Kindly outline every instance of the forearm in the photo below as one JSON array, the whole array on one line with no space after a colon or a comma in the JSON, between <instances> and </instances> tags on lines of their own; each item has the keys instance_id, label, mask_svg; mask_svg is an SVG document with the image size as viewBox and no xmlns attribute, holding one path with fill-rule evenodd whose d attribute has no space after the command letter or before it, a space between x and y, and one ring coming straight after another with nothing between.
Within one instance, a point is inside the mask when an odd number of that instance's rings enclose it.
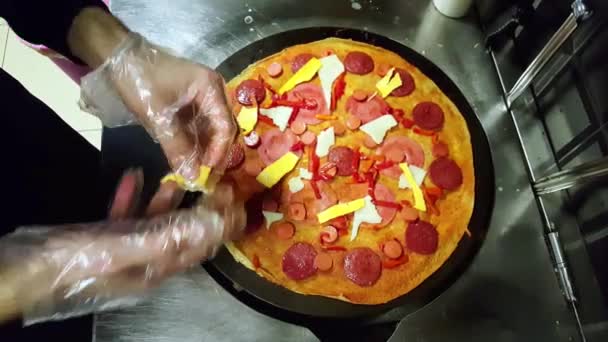
<instances>
[{"instance_id":1,"label":"forearm","mask_svg":"<svg viewBox=\"0 0 608 342\"><path fill-rule=\"evenodd\" d=\"M96 7L102 10L107 9L102 0L72 0L50 1L16 0L2 0L0 3L0 17L4 18L19 37L31 43L38 44L42 44L63 55L69 58L75 58L68 47L67 38L68 32L75 18L81 10L87 7Z\"/></svg>"},{"instance_id":2,"label":"forearm","mask_svg":"<svg viewBox=\"0 0 608 342\"><path fill-rule=\"evenodd\" d=\"M107 12L97 7L87 7L80 11L78 15L75 17L67 36L68 45L73 55L77 57L91 67L95 68L102 64L112 53L117 46L127 37L129 30L117 19Z\"/></svg>"}]
</instances>

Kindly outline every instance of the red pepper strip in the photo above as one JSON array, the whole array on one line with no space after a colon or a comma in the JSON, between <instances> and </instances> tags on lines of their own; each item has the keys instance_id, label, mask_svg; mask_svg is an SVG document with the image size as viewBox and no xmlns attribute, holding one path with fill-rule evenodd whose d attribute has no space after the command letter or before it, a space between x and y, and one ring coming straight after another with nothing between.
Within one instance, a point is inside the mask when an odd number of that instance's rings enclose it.
<instances>
[{"instance_id":1,"label":"red pepper strip","mask_svg":"<svg viewBox=\"0 0 608 342\"><path fill-rule=\"evenodd\" d=\"M316 199L321 199L321 194L317 184L315 180L310 180L310 183L314 193Z\"/></svg>"},{"instance_id":2,"label":"red pepper strip","mask_svg":"<svg viewBox=\"0 0 608 342\"><path fill-rule=\"evenodd\" d=\"M275 95L276 93L276 92L270 85L262 76L261 73L258 77L259 81L263 84L266 89L271 92L272 95Z\"/></svg>"},{"instance_id":3,"label":"red pepper strip","mask_svg":"<svg viewBox=\"0 0 608 342\"><path fill-rule=\"evenodd\" d=\"M336 164L331 162L328 162L321 166L319 170L321 172L326 172L330 169L336 166Z\"/></svg>"},{"instance_id":4,"label":"red pepper strip","mask_svg":"<svg viewBox=\"0 0 608 342\"><path fill-rule=\"evenodd\" d=\"M314 145L311 145L312 164L313 170L312 169L313 177L318 176L320 160L318 156L317 156L315 152L316 148L316 143L312 144Z\"/></svg>"},{"instance_id":5,"label":"red pepper strip","mask_svg":"<svg viewBox=\"0 0 608 342\"><path fill-rule=\"evenodd\" d=\"M408 263L409 259L408 255L404 253L400 258L396 259L384 259L382 263L384 268L389 269L395 268L403 264Z\"/></svg>"},{"instance_id":6,"label":"red pepper strip","mask_svg":"<svg viewBox=\"0 0 608 342\"><path fill-rule=\"evenodd\" d=\"M403 206L412 207L412 205L410 201L406 200L402 200L401 203Z\"/></svg>"},{"instance_id":7,"label":"red pepper strip","mask_svg":"<svg viewBox=\"0 0 608 342\"><path fill-rule=\"evenodd\" d=\"M398 203L389 201L377 200L373 200L372 203L377 206L380 206L400 210L402 209L402 205Z\"/></svg>"},{"instance_id":8,"label":"red pepper strip","mask_svg":"<svg viewBox=\"0 0 608 342\"><path fill-rule=\"evenodd\" d=\"M298 151L302 151L303 150L305 145L304 144L302 141L299 141L293 145L292 146L290 149L290 151L294 152Z\"/></svg>"},{"instance_id":9,"label":"red pepper strip","mask_svg":"<svg viewBox=\"0 0 608 342\"><path fill-rule=\"evenodd\" d=\"M388 160L387 161L383 161L377 164L374 164L374 168L377 170L381 170L390 168L395 165L395 162Z\"/></svg>"},{"instance_id":10,"label":"red pepper strip","mask_svg":"<svg viewBox=\"0 0 608 342\"><path fill-rule=\"evenodd\" d=\"M254 268L258 269L261 265L259 258L260 257L256 254L254 254L252 259L252 263L254 267Z\"/></svg>"},{"instance_id":11,"label":"red pepper strip","mask_svg":"<svg viewBox=\"0 0 608 342\"><path fill-rule=\"evenodd\" d=\"M325 232L321 232L319 236L319 241L322 246L324 246L326 243L323 239L324 236L329 237L329 234Z\"/></svg>"},{"instance_id":12,"label":"red pepper strip","mask_svg":"<svg viewBox=\"0 0 608 342\"><path fill-rule=\"evenodd\" d=\"M288 120L288 125L290 125L294 122L296 118L299 113L300 109L300 107L293 107L292 112L289 119Z\"/></svg>"},{"instance_id":13,"label":"red pepper strip","mask_svg":"<svg viewBox=\"0 0 608 342\"><path fill-rule=\"evenodd\" d=\"M280 98L276 99L274 97L272 102L271 107L280 106L299 107L304 107L305 105L304 101L303 100L299 101L292 101Z\"/></svg>"},{"instance_id":14,"label":"red pepper strip","mask_svg":"<svg viewBox=\"0 0 608 342\"><path fill-rule=\"evenodd\" d=\"M328 162L319 168L319 178L326 181L334 178L334 176L332 176L326 173L332 168L337 166L334 163Z\"/></svg>"},{"instance_id":15,"label":"red pepper strip","mask_svg":"<svg viewBox=\"0 0 608 342\"><path fill-rule=\"evenodd\" d=\"M308 171L314 174L313 156L315 155L316 145L316 139L311 145L309 149L308 160Z\"/></svg>"},{"instance_id":16,"label":"red pepper strip","mask_svg":"<svg viewBox=\"0 0 608 342\"><path fill-rule=\"evenodd\" d=\"M341 237L349 234L348 229L338 229L338 236Z\"/></svg>"},{"instance_id":17,"label":"red pepper strip","mask_svg":"<svg viewBox=\"0 0 608 342\"><path fill-rule=\"evenodd\" d=\"M347 249L345 247L341 246L322 246L323 249L327 251L346 251Z\"/></svg>"},{"instance_id":18,"label":"red pepper strip","mask_svg":"<svg viewBox=\"0 0 608 342\"><path fill-rule=\"evenodd\" d=\"M412 128L414 124L414 121L410 119L407 118L403 118L401 121L402 126L409 129L410 128Z\"/></svg>"},{"instance_id":19,"label":"red pepper strip","mask_svg":"<svg viewBox=\"0 0 608 342\"><path fill-rule=\"evenodd\" d=\"M361 156L361 154L358 149L355 149L354 151L354 155L352 161L352 166L354 170L358 170L359 168L359 164Z\"/></svg>"},{"instance_id":20,"label":"red pepper strip","mask_svg":"<svg viewBox=\"0 0 608 342\"><path fill-rule=\"evenodd\" d=\"M375 201L375 196L374 192L375 188L375 178L372 172L368 172L366 173L365 174L365 178L368 184L368 194L372 199L372 201Z\"/></svg>"},{"instance_id":21,"label":"red pepper strip","mask_svg":"<svg viewBox=\"0 0 608 342\"><path fill-rule=\"evenodd\" d=\"M418 127L414 127L413 129L414 133L415 133L426 136L432 136L436 134L436 132L424 130Z\"/></svg>"},{"instance_id":22,"label":"red pepper strip","mask_svg":"<svg viewBox=\"0 0 608 342\"><path fill-rule=\"evenodd\" d=\"M264 115L260 114L258 116L258 120L267 124L275 126L274 125L274 123L272 119Z\"/></svg>"},{"instance_id":23,"label":"red pepper strip","mask_svg":"<svg viewBox=\"0 0 608 342\"><path fill-rule=\"evenodd\" d=\"M347 230L348 228L348 222L345 216L340 216L330 221L330 225L339 230Z\"/></svg>"},{"instance_id":24,"label":"red pepper strip","mask_svg":"<svg viewBox=\"0 0 608 342\"><path fill-rule=\"evenodd\" d=\"M332 111L336 109L337 103L344 94L345 88L346 88L345 75L347 73L343 73L335 80L331 98L330 109Z\"/></svg>"},{"instance_id":25,"label":"red pepper strip","mask_svg":"<svg viewBox=\"0 0 608 342\"><path fill-rule=\"evenodd\" d=\"M423 195L428 208L430 213L434 215L439 215L440 213L438 209L435 204L436 200L432 199L426 191L423 191Z\"/></svg>"},{"instance_id":26,"label":"red pepper strip","mask_svg":"<svg viewBox=\"0 0 608 342\"><path fill-rule=\"evenodd\" d=\"M443 194L443 190L437 187L425 187L424 189L428 194L438 198Z\"/></svg>"}]
</instances>

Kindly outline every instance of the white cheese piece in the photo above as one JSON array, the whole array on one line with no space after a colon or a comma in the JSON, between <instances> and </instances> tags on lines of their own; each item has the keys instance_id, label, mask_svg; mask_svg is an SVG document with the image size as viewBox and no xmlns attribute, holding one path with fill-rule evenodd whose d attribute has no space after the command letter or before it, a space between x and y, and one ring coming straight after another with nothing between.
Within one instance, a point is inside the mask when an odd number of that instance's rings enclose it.
<instances>
[{"instance_id":1,"label":"white cheese piece","mask_svg":"<svg viewBox=\"0 0 608 342\"><path fill-rule=\"evenodd\" d=\"M288 182L288 186L291 193L296 193L300 191L304 188L304 182L303 182L301 177L295 176L297 177L292 177Z\"/></svg>"},{"instance_id":2,"label":"white cheese piece","mask_svg":"<svg viewBox=\"0 0 608 342\"><path fill-rule=\"evenodd\" d=\"M266 116L270 118L277 127L282 131L286 129L288 122L294 108L287 106L276 106L278 107L266 108L260 108L259 110L261 114Z\"/></svg>"},{"instance_id":3,"label":"white cheese piece","mask_svg":"<svg viewBox=\"0 0 608 342\"><path fill-rule=\"evenodd\" d=\"M408 165L409 168L415 181L418 186L421 186L423 182L426 175L426 171L423 169L413 165ZM405 189L410 188L409 184L404 174L401 174L399 178L399 182L398 187L401 189Z\"/></svg>"},{"instance_id":4,"label":"white cheese piece","mask_svg":"<svg viewBox=\"0 0 608 342\"><path fill-rule=\"evenodd\" d=\"M372 198L369 195L364 198L365 203L364 207L354 212L353 221L351 229L351 235L350 240L353 241L356 237L358 233L359 228L362 223L376 224L381 222L382 218L379 214L375 206L372 202Z\"/></svg>"},{"instance_id":5,"label":"white cheese piece","mask_svg":"<svg viewBox=\"0 0 608 342\"><path fill-rule=\"evenodd\" d=\"M345 71L344 65L335 54L331 55L320 59L321 63L321 67L318 72L319 77L323 94L326 101L327 110L329 111L330 109L333 85L334 81Z\"/></svg>"},{"instance_id":6,"label":"white cheese piece","mask_svg":"<svg viewBox=\"0 0 608 342\"><path fill-rule=\"evenodd\" d=\"M313 174L311 172L304 168L299 168L299 177L306 180L312 180L312 178Z\"/></svg>"},{"instance_id":7,"label":"white cheese piece","mask_svg":"<svg viewBox=\"0 0 608 342\"><path fill-rule=\"evenodd\" d=\"M330 148L332 146L335 144L335 136L333 126L332 126L320 132L317 138L317 143L315 152L318 157L323 157L327 156Z\"/></svg>"},{"instance_id":8,"label":"white cheese piece","mask_svg":"<svg viewBox=\"0 0 608 342\"><path fill-rule=\"evenodd\" d=\"M359 127L359 129L364 132L372 138L376 144L381 144L385 137L387 132L398 124L392 115L388 114L385 114Z\"/></svg>"},{"instance_id":9,"label":"white cheese piece","mask_svg":"<svg viewBox=\"0 0 608 342\"><path fill-rule=\"evenodd\" d=\"M269 229L271 225L275 222L280 221L284 216L282 213L278 212L262 211L262 213L265 219L266 225L266 229Z\"/></svg>"}]
</instances>

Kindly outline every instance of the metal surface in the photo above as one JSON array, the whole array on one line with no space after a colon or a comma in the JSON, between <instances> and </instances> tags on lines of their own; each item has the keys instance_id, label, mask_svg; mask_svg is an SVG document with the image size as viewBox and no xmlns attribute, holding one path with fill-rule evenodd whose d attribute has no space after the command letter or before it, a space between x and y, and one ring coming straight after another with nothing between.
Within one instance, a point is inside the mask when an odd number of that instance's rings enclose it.
<instances>
[{"instance_id":1,"label":"metal surface","mask_svg":"<svg viewBox=\"0 0 608 342\"><path fill-rule=\"evenodd\" d=\"M602 177L606 177L608 174L608 158L604 158L590 162L568 169L560 171L554 174L549 175L537 180L534 184L534 188L537 194L542 195L571 188Z\"/></svg>"},{"instance_id":2,"label":"metal surface","mask_svg":"<svg viewBox=\"0 0 608 342\"><path fill-rule=\"evenodd\" d=\"M169 3L138 0L113 0L112 11L130 27L157 43L169 46L179 53L214 67L229 56L254 41L272 34L302 27L327 26L351 27L376 32L406 45L427 57L438 66L455 82L474 108L488 136L495 167L496 186L495 207L486 239L473 263L459 280L432 303L406 317L399 325L390 341L418 340L431 341L553 341L578 340L576 328L553 271L538 212L513 124L506 110L499 83L490 59L483 49L483 36L476 21L470 17L460 20L446 19L434 9L430 1L334 1L310 0L303 4L297 1L204 1L176 0ZM196 340L200 331L182 323L184 308L181 303L174 302L162 307L163 315L150 316L148 311L160 309L156 305L132 308L131 315L116 314L98 317L106 323L96 328L98 341L156 340L169 341ZM158 325L167 320L174 322L161 331L155 329L147 335L132 335L135 329L132 317L140 314L158 321ZM205 307L207 294L187 292L188 301L191 306ZM179 284L170 285L156 302L162 302L165 297L182 290ZM288 332L277 328L275 338L297 340L302 337L290 336ZM213 329L201 320L199 329Z\"/></svg>"},{"instance_id":3,"label":"metal surface","mask_svg":"<svg viewBox=\"0 0 608 342\"><path fill-rule=\"evenodd\" d=\"M588 18L591 14L582 0L575 0L572 5L572 12L557 31L533 60L507 94L507 103L509 106L521 95L534 79L539 74L541 70L577 28L579 22Z\"/></svg>"},{"instance_id":4,"label":"metal surface","mask_svg":"<svg viewBox=\"0 0 608 342\"><path fill-rule=\"evenodd\" d=\"M579 330L580 340L597 341L606 341L608 334L606 297L602 298L602 288L598 280L606 273L601 266L606 258L596 252L596 260L591 258L594 250L605 250L608 242L601 233L602 228L587 235L585 222L591 216L600 227L605 227L607 206L601 195L595 197L599 183L593 182L580 187L581 182L595 178L590 173L580 169L564 174L557 172L563 167L569 168L607 156L603 139L606 107L596 106L605 103L606 78L601 76L596 65L605 65L605 45L598 41L598 37L608 37L605 23L598 12L579 27L560 51L543 69L531 85L509 109L521 146L530 182L538 185L535 190L542 194L536 201L542 218L548 245L554 264L557 279L571 310L574 324L571 328ZM544 33L545 26L541 23L534 28L525 29L503 47L498 48L491 53L504 91L512 86L522 71L518 66L521 58L537 51L534 47ZM567 14L567 7L563 6L564 12L553 10L559 5L551 1L542 1L537 11L539 16ZM575 195L570 200L570 191L552 191L575 184L572 190ZM582 202L594 202L589 208L582 209ZM589 82L602 79L591 87ZM601 173L596 173L595 177L602 177ZM560 3L567 6L567 0ZM600 2L594 2L595 9ZM586 201L590 197L595 201Z\"/></svg>"}]
</instances>

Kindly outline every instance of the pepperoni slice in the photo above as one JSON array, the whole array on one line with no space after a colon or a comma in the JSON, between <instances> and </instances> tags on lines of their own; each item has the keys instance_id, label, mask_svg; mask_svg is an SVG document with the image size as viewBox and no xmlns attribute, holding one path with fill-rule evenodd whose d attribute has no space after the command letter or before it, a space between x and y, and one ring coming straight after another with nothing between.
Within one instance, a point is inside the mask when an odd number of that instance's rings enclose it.
<instances>
[{"instance_id":1,"label":"pepperoni slice","mask_svg":"<svg viewBox=\"0 0 608 342\"><path fill-rule=\"evenodd\" d=\"M391 222L394 218L398 210L397 209L384 206L377 206L376 208L379 214L382 218L382 221L374 226L381 227L385 226ZM391 190L382 184L377 183L374 190L374 195L377 200L391 202L395 202L395 197Z\"/></svg>"},{"instance_id":2,"label":"pepperoni slice","mask_svg":"<svg viewBox=\"0 0 608 342\"><path fill-rule=\"evenodd\" d=\"M305 99L309 103L316 103L316 107L312 108L300 108L295 121L302 121L307 124L312 125L320 123L322 121L318 119L317 120L316 115L325 113L327 110L327 105L321 87L311 83L304 83L295 87L294 89L287 93L287 100L296 102Z\"/></svg>"},{"instance_id":3,"label":"pepperoni slice","mask_svg":"<svg viewBox=\"0 0 608 342\"><path fill-rule=\"evenodd\" d=\"M344 124L341 122L337 121L332 123L332 127L334 128L334 134L337 136L342 136L346 132L346 128Z\"/></svg>"},{"instance_id":4,"label":"pepperoni slice","mask_svg":"<svg viewBox=\"0 0 608 342\"><path fill-rule=\"evenodd\" d=\"M419 216L418 210L414 208L409 206L405 206L401 211L401 217L406 221L411 222L417 220Z\"/></svg>"},{"instance_id":5,"label":"pepperoni slice","mask_svg":"<svg viewBox=\"0 0 608 342\"><path fill-rule=\"evenodd\" d=\"M354 283L360 286L364 287L373 286L379 278L382 272L382 264L381 259L372 249L365 247L361 247L353 249L347 253L344 259L344 271L347 278Z\"/></svg>"},{"instance_id":6,"label":"pepperoni slice","mask_svg":"<svg viewBox=\"0 0 608 342\"><path fill-rule=\"evenodd\" d=\"M394 71L398 72L402 81L402 85L391 92L391 96L400 97L406 96L412 93L415 89L415 83L413 78L408 71L398 68Z\"/></svg>"},{"instance_id":7,"label":"pepperoni slice","mask_svg":"<svg viewBox=\"0 0 608 342\"><path fill-rule=\"evenodd\" d=\"M275 78L281 75L283 71L283 69L281 64L277 62L273 62L267 67L267 71L269 75L270 76L274 78Z\"/></svg>"},{"instance_id":8,"label":"pepperoni slice","mask_svg":"<svg viewBox=\"0 0 608 342\"><path fill-rule=\"evenodd\" d=\"M446 143L440 141L436 143L435 143L432 148L432 153L434 157L438 158L443 157L447 157L449 154L449 149Z\"/></svg>"},{"instance_id":9,"label":"pepperoni slice","mask_svg":"<svg viewBox=\"0 0 608 342\"><path fill-rule=\"evenodd\" d=\"M405 161L409 164L420 167L424 166L425 157L423 149L419 143L412 139L404 136L391 136L393 137L386 138L381 146L377 149L376 154L386 156L401 154L405 155ZM398 179L402 172L398 165L396 165L386 169L381 170L381 174Z\"/></svg>"},{"instance_id":10,"label":"pepperoni slice","mask_svg":"<svg viewBox=\"0 0 608 342\"><path fill-rule=\"evenodd\" d=\"M304 203L294 202L288 205L288 216L291 220L296 221L303 221L306 217L306 209Z\"/></svg>"},{"instance_id":11,"label":"pepperoni slice","mask_svg":"<svg viewBox=\"0 0 608 342\"><path fill-rule=\"evenodd\" d=\"M286 276L294 280L303 280L315 274L317 269L316 269L314 261L317 255L317 253L312 245L304 242L299 242L292 245L284 254L282 260L282 269Z\"/></svg>"},{"instance_id":12,"label":"pepperoni slice","mask_svg":"<svg viewBox=\"0 0 608 342\"><path fill-rule=\"evenodd\" d=\"M415 253L427 255L432 254L437 250L438 244L438 232L432 224L425 221L419 220L414 222L409 223L405 233L405 239L407 248Z\"/></svg>"},{"instance_id":13,"label":"pepperoni slice","mask_svg":"<svg viewBox=\"0 0 608 342\"><path fill-rule=\"evenodd\" d=\"M278 238L282 240L287 240L291 239L294 235L295 231L295 228L293 224L289 222L283 222L278 225L276 229L276 233Z\"/></svg>"},{"instance_id":14,"label":"pepperoni slice","mask_svg":"<svg viewBox=\"0 0 608 342\"><path fill-rule=\"evenodd\" d=\"M455 190L463 183L463 177L461 169L453 160L447 157L443 157L437 159L432 162L429 168L429 175L432 182L440 188L448 190Z\"/></svg>"},{"instance_id":15,"label":"pepperoni slice","mask_svg":"<svg viewBox=\"0 0 608 342\"><path fill-rule=\"evenodd\" d=\"M261 138L261 144L257 150L260 157L264 164L268 165L278 159L286 153L289 152L291 147L297 142L298 138L289 129L282 133L277 127L264 133Z\"/></svg>"},{"instance_id":16,"label":"pepperoni slice","mask_svg":"<svg viewBox=\"0 0 608 342\"><path fill-rule=\"evenodd\" d=\"M421 128L427 130L432 130L437 131L441 129L443 125L444 121L444 113L440 106L433 102L428 101L419 103L415 106L412 113L415 124Z\"/></svg>"},{"instance_id":17,"label":"pepperoni slice","mask_svg":"<svg viewBox=\"0 0 608 342\"><path fill-rule=\"evenodd\" d=\"M243 162L245 158L245 154L242 145L241 145L237 143L232 145L228 152L227 157L228 162L227 163L227 170L229 170L237 167L241 165Z\"/></svg>"},{"instance_id":18,"label":"pepperoni slice","mask_svg":"<svg viewBox=\"0 0 608 342\"><path fill-rule=\"evenodd\" d=\"M353 174L357 169L358 163L355 163L354 159L356 155L353 150L348 147L342 146L338 146L332 148L329 152L328 157L328 161L336 165L337 169L337 175L342 176L348 176Z\"/></svg>"},{"instance_id":19,"label":"pepperoni slice","mask_svg":"<svg viewBox=\"0 0 608 342\"><path fill-rule=\"evenodd\" d=\"M367 92L363 90L358 89L354 91L352 96L356 99L356 100L361 102L366 100L368 96Z\"/></svg>"},{"instance_id":20,"label":"pepperoni slice","mask_svg":"<svg viewBox=\"0 0 608 342\"><path fill-rule=\"evenodd\" d=\"M346 126L351 130L355 130L360 127L361 123L361 120L356 116L350 115L347 119Z\"/></svg>"},{"instance_id":21,"label":"pepperoni slice","mask_svg":"<svg viewBox=\"0 0 608 342\"><path fill-rule=\"evenodd\" d=\"M265 98L266 90L262 82L254 79L245 80L238 85L236 89L236 95L238 102L244 105L253 105L251 99L253 95L258 103L262 102Z\"/></svg>"},{"instance_id":22,"label":"pepperoni slice","mask_svg":"<svg viewBox=\"0 0 608 342\"><path fill-rule=\"evenodd\" d=\"M381 116L389 112L389 107L387 103L379 96L375 96L372 98L362 102L357 100L353 95L347 100L346 107L347 111L354 116L358 117L363 124L368 122Z\"/></svg>"},{"instance_id":23,"label":"pepperoni slice","mask_svg":"<svg viewBox=\"0 0 608 342\"><path fill-rule=\"evenodd\" d=\"M327 253L321 253L316 256L316 257L314 261L314 264L317 269L321 271L328 271L332 268L333 264L333 260L331 255Z\"/></svg>"},{"instance_id":24,"label":"pepperoni slice","mask_svg":"<svg viewBox=\"0 0 608 342\"><path fill-rule=\"evenodd\" d=\"M292 62L291 67L291 69L293 73L297 72L300 68L304 66L308 61L314 57L315 56L310 53L302 53L298 55L297 55Z\"/></svg>"},{"instance_id":25,"label":"pepperoni slice","mask_svg":"<svg viewBox=\"0 0 608 342\"><path fill-rule=\"evenodd\" d=\"M397 259L402 256L403 250L401 245L398 241L394 240L390 240L385 243L384 244L382 251L388 258L393 259Z\"/></svg>"},{"instance_id":26,"label":"pepperoni slice","mask_svg":"<svg viewBox=\"0 0 608 342\"><path fill-rule=\"evenodd\" d=\"M300 135L307 131L307 126L305 122L301 120L297 121L294 121L290 126L290 130L295 134Z\"/></svg>"},{"instance_id":27,"label":"pepperoni slice","mask_svg":"<svg viewBox=\"0 0 608 342\"><path fill-rule=\"evenodd\" d=\"M310 145L314 143L316 139L316 137L315 133L310 131L307 131L303 133L301 137L301 141L306 145Z\"/></svg>"},{"instance_id":28,"label":"pepperoni slice","mask_svg":"<svg viewBox=\"0 0 608 342\"><path fill-rule=\"evenodd\" d=\"M374 62L372 58L367 54L363 52L358 51L354 51L347 54L344 60L344 64L345 68L348 72L360 75L366 74L374 70Z\"/></svg>"}]
</instances>

